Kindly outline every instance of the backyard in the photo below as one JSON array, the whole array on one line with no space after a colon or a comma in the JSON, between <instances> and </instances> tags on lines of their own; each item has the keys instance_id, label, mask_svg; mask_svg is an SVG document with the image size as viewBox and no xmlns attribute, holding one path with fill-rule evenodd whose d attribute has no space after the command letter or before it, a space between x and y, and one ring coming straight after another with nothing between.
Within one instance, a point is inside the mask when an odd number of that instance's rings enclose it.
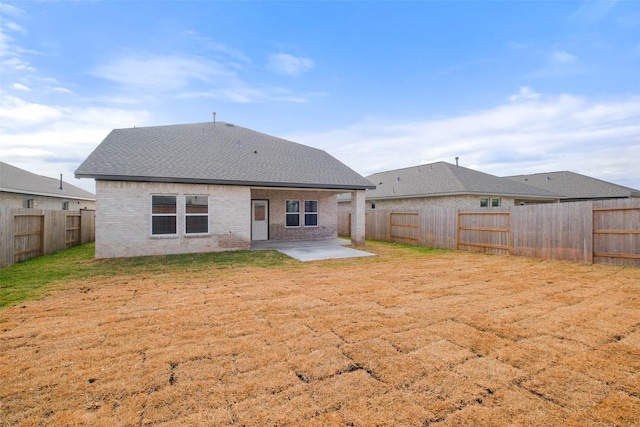
<instances>
[{"instance_id":1,"label":"backyard","mask_svg":"<svg viewBox=\"0 0 640 427\"><path fill-rule=\"evenodd\" d=\"M38 268L50 275L45 285L0 311L0 425L182 426L187 425L276 426L296 425L535 426L633 426L640 421L640 269L449 251L370 242L363 249L379 255L374 257L302 263L275 252L261 252L95 261L86 248L58 254L50 261L33 259L0 272L6 294L10 282L19 283L21 275ZM29 286L38 279L24 279Z\"/></svg>"}]
</instances>

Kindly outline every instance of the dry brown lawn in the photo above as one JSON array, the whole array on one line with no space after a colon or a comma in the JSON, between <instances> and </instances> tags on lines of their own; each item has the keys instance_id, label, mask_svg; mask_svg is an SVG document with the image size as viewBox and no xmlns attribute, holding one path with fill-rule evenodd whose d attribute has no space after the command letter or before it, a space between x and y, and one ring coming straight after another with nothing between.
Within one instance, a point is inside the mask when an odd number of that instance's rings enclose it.
<instances>
[{"instance_id":1,"label":"dry brown lawn","mask_svg":"<svg viewBox=\"0 0 640 427\"><path fill-rule=\"evenodd\" d=\"M380 244L370 244L364 249L380 253L378 257L308 263L289 262L278 268L242 267L173 274L141 275L68 283L43 298L0 311L0 425L176 426L193 425L271 426L306 425L374 426L379 425L454 426L631 426L640 424L640 269L563 263L469 253L424 254Z\"/></svg>"}]
</instances>

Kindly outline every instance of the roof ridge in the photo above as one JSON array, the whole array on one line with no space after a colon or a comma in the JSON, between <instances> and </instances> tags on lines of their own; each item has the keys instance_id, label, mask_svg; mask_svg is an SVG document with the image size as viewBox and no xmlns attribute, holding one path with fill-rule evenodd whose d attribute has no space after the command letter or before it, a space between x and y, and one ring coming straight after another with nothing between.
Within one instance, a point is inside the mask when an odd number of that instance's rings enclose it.
<instances>
[{"instance_id":1,"label":"roof ridge","mask_svg":"<svg viewBox=\"0 0 640 427\"><path fill-rule=\"evenodd\" d=\"M134 126L130 127L116 128L112 129L112 131L139 129L167 128L169 127L184 126L188 126L209 124L214 125L225 125L229 124L233 126L242 127L232 123L221 121L215 120L217 121L208 121L188 123L179 123L159 125Z\"/></svg>"},{"instance_id":2,"label":"roof ridge","mask_svg":"<svg viewBox=\"0 0 640 427\"><path fill-rule=\"evenodd\" d=\"M482 173L486 175L490 175L483 172L477 171L469 168L463 167L465 166L454 165L447 162L443 162L450 174L454 177L455 181L459 184L462 189L468 190L467 186L460 178L460 177L455 171L460 169L460 168L478 173Z\"/></svg>"}]
</instances>

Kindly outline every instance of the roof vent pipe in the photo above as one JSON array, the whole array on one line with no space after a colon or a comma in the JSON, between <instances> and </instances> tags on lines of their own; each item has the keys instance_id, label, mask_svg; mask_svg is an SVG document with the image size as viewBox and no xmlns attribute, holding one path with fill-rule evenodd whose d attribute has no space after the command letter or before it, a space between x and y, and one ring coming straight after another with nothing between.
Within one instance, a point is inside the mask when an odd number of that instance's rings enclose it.
<instances>
[{"instance_id":1,"label":"roof vent pipe","mask_svg":"<svg viewBox=\"0 0 640 427\"><path fill-rule=\"evenodd\" d=\"M213 114L213 124L215 127L216 121L216 112L211 113Z\"/></svg>"},{"instance_id":2,"label":"roof vent pipe","mask_svg":"<svg viewBox=\"0 0 640 427\"><path fill-rule=\"evenodd\" d=\"M62 190L63 190L63 174L60 174L60 180L59 189Z\"/></svg>"},{"instance_id":3,"label":"roof vent pipe","mask_svg":"<svg viewBox=\"0 0 640 427\"><path fill-rule=\"evenodd\" d=\"M459 157L457 156L455 157L456 163L456 167L458 167L458 163Z\"/></svg>"}]
</instances>

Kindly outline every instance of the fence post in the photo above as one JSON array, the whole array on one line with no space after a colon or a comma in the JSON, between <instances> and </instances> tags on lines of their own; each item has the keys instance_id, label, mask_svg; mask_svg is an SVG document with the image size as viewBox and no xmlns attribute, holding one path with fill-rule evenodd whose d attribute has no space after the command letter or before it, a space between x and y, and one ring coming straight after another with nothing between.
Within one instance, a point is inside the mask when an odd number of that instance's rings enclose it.
<instances>
[{"instance_id":1,"label":"fence post","mask_svg":"<svg viewBox=\"0 0 640 427\"><path fill-rule=\"evenodd\" d=\"M8 208L0 208L0 268L6 267L14 263L14 228L13 211Z\"/></svg>"},{"instance_id":2,"label":"fence post","mask_svg":"<svg viewBox=\"0 0 640 427\"><path fill-rule=\"evenodd\" d=\"M460 250L460 241L461 229L460 231L461 225L461 213L459 209L457 209L456 212L456 231L457 229L456 236L456 250Z\"/></svg>"}]
</instances>

